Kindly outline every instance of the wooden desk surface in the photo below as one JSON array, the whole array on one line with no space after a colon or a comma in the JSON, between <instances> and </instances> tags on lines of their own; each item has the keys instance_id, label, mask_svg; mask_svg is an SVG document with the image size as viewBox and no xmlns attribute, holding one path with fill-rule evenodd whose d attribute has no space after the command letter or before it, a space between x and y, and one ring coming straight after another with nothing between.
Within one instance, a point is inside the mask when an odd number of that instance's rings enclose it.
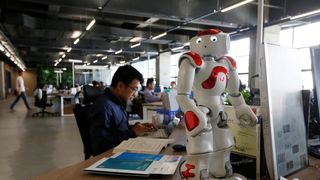
<instances>
[{"instance_id":1,"label":"wooden desk surface","mask_svg":"<svg viewBox=\"0 0 320 180\"><path fill-rule=\"evenodd\" d=\"M144 106L163 106L163 102L162 101L157 101L159 102L146 103L141 104Z\"/></svg>"},{"instance_id":2,"label":"wooden desk surface","mask_svg":"<svg viewBox=\"0 0 320 180\"><path fill-rule=\"evenodd\" d=\"M83 171L83 169L88 167L99 160L104 157L108 157L112 155L112 150L109 150L104 153L89 159L73 165L60 169L32 178L30 179L39 180L80 180L84 179L88 180L90 179L94 180L103 179L142 179L141 177L137 178L132 177L116 176L104 175L90 174ZM176 140L173 144L177 143L182 144L186 144L186 140L185 131L183 127L178 127L170 136L170 138L174 138ZM174 152L172 149L172 144L171 144L162 152L163 154L174 155L183 155L186 153L184 152ZM173 176L163 176L162 180L163 179L180 179L180 177L177 169L175 173Z\"/></svg>"}]
</instances>

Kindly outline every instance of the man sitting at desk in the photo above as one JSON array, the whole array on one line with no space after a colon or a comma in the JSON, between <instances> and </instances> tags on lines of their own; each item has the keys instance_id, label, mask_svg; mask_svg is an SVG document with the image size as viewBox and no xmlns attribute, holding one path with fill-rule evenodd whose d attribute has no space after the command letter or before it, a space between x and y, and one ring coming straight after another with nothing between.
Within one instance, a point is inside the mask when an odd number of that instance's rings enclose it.
<instances>
[{"instance_id":1,"label":"man sitting at desk","mask_svg":"<svg viewBox=\"0 0 320 180\"><path fill-rule=\"evenodd\" d=\"M144 100L147 103L149 103L161 101L161 97L159 96L153 95L152 89L153 91L154 87L154 79L152 78L148 78L146 83L146 87L144 91L143 90Z\"/></svg>"},{"instance_id":2,"label":"man sitting at desk","mask_svg":"<svg viewBox=\"0 0 320 180\"><path fill-rule=\"evenodd\" d=\"M91 122L90 128L90 132L94 156L95 155L102 153L118 145L124 140L138 136L144 135L147 132L154 130L155 128L153 124L147 123L143 124L141 123L137 123L132 127L129 126L128 121L128 117L125 109L127 100L129 100L134 94L138 89L139 82L143 80L142 74L131 66L127 65L119 67L113 76L110 88L106 88L104 94L95 100L91 108L89 117Z\"/></svg>"}]
</instances>

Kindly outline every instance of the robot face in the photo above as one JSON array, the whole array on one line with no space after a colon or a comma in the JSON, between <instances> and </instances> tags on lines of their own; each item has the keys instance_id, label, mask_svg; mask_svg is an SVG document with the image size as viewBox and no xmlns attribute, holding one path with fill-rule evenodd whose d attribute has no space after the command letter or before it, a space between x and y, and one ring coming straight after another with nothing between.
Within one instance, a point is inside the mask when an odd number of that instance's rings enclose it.
<instances>
[{"instance_id":1,"label":"robot face","mask_svg":"<svg viewBox=\"0 0 320 180\"><path fill-rule=\"evenodd\" d=\"M229 52L230 46L230 39L228 34L219 31L219 32L214 34L206 33L201 34L201 32L190 40L190 47L191 51L198 53L201 57L206 56L214 56L217 58L221 57L225 55Z\"/></svg>"}]
</instances>

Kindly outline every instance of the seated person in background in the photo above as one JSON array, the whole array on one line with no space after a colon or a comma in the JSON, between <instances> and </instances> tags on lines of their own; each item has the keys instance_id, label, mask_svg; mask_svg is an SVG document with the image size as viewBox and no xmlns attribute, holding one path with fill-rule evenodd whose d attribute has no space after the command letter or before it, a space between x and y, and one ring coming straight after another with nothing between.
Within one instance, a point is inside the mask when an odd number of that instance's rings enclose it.
<instances>
[{"instance_id":1,"label":"seated person in background","mask_svg":"<svg viewBox=\"0 0 320 180\"><path fill-rule=\"evenodd\" d=\"M176 89L176 82L175 81L171 81L170 84L170 89Z\"/></svg>"},{"instance_id":2,"label":"seated person in background","mask_svg":"<svg viewBox=\"0 0 320 180\"><path fill-rule=\"evenodd\" d=\"M148 80L147 78L146 87L143 93L144 97L144 101L147 103L155 102L160 101L161 101L161 97L159 96L153 95L152 89L153 91L154 87L154 80L153 78L149 78Z\"/></svg>"},{"instance_id":3,"label":"seated person in background","mask_svg":"<svg viewBox=\"0 0 320 180\"><path fill-rule=\"evenodd\" d=\"M148 123L143 124L141 123L136 123L134 126L130 127L128 123L128 118L125 107L126 107L126 103L133 95L137 91L138 87L139 81L142 81L142 74L131 66L127 65L118 68L113 77L110 88L106 88L104 94L96 99L92 105L90 109L90 113L89 118L91 124L89 128L92 144L94 156L95 155L102 153L118 145L124 140L138 136L140 136L155 129L155 125Z\"/></svg>"}]
</instances>

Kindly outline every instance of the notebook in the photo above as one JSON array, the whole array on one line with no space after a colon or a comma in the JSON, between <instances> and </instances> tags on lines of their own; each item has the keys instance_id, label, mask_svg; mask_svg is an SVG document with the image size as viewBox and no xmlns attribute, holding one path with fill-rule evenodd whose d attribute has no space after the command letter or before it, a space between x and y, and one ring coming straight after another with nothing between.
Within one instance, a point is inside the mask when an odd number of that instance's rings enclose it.
<instances>
[{"instance_id":1,"label":"notebook","mask_svg":"<svg viewBox=\"0 0 320 180\"><path fill-rule=\"evenodd\" d=\"M136 137L138 138L131 138L128 140L123 141L117 146L113 149L113 153L124 152L124 151L131 152L141 153L150 154L159 154L163 148L166 148L168 144L170 144L174 142L174 140L172 139L159 139L140 137Z\"/></svg>"},{"instance_id":2,"label":"notebook","mask_svg":"<svg viewBox=\"0 0 320 180\"><path fill-rule=\"evenodd\" d=\"M181 156L175 155L155 155L136 153L125 152L121 152L114 155L108 158L107 157L103 158L89 167L83 170L89 173L108 174L117 175L136 176L140 176L147 177L151 175L172 175L174 174L181 159Z\"/></svg>"}]
</instances>

